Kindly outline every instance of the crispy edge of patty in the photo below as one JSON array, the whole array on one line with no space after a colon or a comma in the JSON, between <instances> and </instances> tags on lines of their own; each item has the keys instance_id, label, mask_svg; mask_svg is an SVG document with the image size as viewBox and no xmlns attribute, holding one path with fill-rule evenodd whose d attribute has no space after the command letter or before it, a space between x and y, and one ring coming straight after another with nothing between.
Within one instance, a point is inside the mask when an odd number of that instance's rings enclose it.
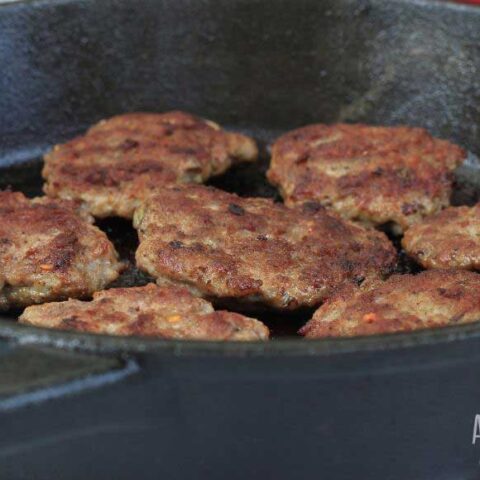
<instances>
[{"instance_id":1,"label":"crispy edge of patty","mask_svg":"<svg viewBox=\"0 0 480 480\"><path fill-rule=\"evenodd\" d=\"M437 214L426 219L421 223L413 226L406 232L402 240L402 245L407 253L425 268L455 268L475 270L480 269L480 203L472 207L463 206L459 207L450 207Z\"/></svg>"},{"instance_id":2,"label":"crispy edge of patty","mask_svg":"<svg viewBox=\"0 0 480 480\"><path fill-rule=\"evenodd\" d=\"M318 201L328 208L335 210L344 217L370 225L379 225L393 222L393 232L400 233L413 224L449 205L453 170L462 163L466 155L464 150L448 141L434 138L425 129L402 126L394 127L378 127L360 124L340 124L334 125L314 124L291 131L278 138L272 145L272 158L267 177L272 184L278 187L287 204L293 205L312 200ZM372 141L379 136L380 142L372 148ZM315 166L321 171L314 171Z\"/></svg>"},{"instance_id":3,"label":"crispy edge of patty","mask_svg":"<svg viewBox=\"0 0 480 480\"><path fill-rule=\"evenodd\" d=\"M32 200L26 198L21 192L0 191L0 257L4 263L0 267L0 310L71 297L84 297L105 286L117 278L124 265L118 261L118 255L105 233L92 224L94 219L78 203L39 197Z\"/></svg>"},{"instance_id":4,"label":"crispy edge of patty","mask_svg":"<svg viewBox=\"0 0 480 480\"><path fill-rule=\"evenodd\" d=\"M239 197L210 187L196 186L178 186L165 188L135 212L134 227L138 230L140 241L136 254L137 266L158 280L159 284L169 283L182 284L196 294L212 299L223 298L231 305L236 302L250 305L259 303L279 309L295 309L306 306L316 306L340 284L347 281L363 281L367 276L387 276L396 266L396 251L383 233L369 230L328 213L317 204L304 206L302 210L291 209L267 199ZM319 264L318 253L323 252L323 263ZM302 277L292 282L291 274Z\"/></svg>"},{"instance_id":5,"label":"crispy edge of patty","mask_svg":"<svg viewBox=\"0 0 480 480\"><path fill-rule=\"evenodd\" d=\"M242 134L223 130L215 123L184 112L173 111L161 114L149 113L133 113L120 115L101 121L89 129L86 134L63 144L56 145L44 158L43 177L46 181L44 191L48 196L82 201L87 204L91 213L97 217L119 216L130 219L135 209L159 185L173 183L201 183L213 176L220 175L236 163L255 161L258 157L258 147L253 139Z\"/></svg>"},{"instance_id":6,"label":"crispy edge of patty","mask_svg":"<svg viewBox=\"0 0 480 480\"><path fill-rule=\"evenodd\" d=\"M360 287L349 286L340 290L317 310L310 321L298 332L308 338L348 337L411 331L429 328L434 328L473 322L480 319L480 274L454 269L425 271L415 275L394 275L384 282L379 281L367 282Z\"/></svg>"},{"instance_id":7,"label":"crispy edge of patty","mask_svg":"<svg viewBox=\"0 0 480 480\"><path fill-rule=\"evenodd\" d=\"M21 323L42 327L93 333L127 336L134 335L176 339L221 340L267 340L269 336L269 329L258 320L231 312L214 310L211 304L204 300L193 296L185 289L178 287L160 287L153 284L141 287L111 289L94 293L93 301L85 302L74 300L28 307L19 319Z\"/></svg>"}]
</instances>

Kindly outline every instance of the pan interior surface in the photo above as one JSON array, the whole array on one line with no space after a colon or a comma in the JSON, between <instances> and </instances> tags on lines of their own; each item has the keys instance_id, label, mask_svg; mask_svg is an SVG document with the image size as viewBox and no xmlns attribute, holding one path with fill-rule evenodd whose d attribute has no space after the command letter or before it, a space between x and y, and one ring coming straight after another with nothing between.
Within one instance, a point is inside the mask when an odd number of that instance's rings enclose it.
<instances>
[{"instance_id":1,"label":"pan interior surface","mask_svg":"<svg viewBox=\"0 0 480 480\"><path fill-rule=\"evenodd\" d=\"M0 188L10 187L33 197L41 193L41 156L50 146L84 132L87 127L102 118L130 111L164 111L182 108L253 136L259 141L263 155L259 164L239 166L209 184L245 196L280 198L264 177L268 164L268 144L281 133L311 122L359 122L383 125L406 124L428 128L431 134L454 141L473 153L458 171L453 204L474 204L480 197L480 173L477 157L480 138L480 85L476 79L480 66L479 9L445 3L402 0L300 0L296 2L280 0L273 10L269 2L234 0L228 2L179 0L175 2L112 0L47 0L0 5L0 60L5 67L0 72ZM274 341L263 344L224 344L109 337L43 330L16 324L16 312L0 319L0 335L24 341L78 348L115 350L216 351L301 354L386 348L447 341L480 334L480 324L413 333L346 340L306 340L291 338L313 313L309 311L286 316L275 313L256 315L272 329ZM141 285L150 280L132 265L137 235L128 222L112 219L99 222L130 266L117 285ZM418 267L401 254L403 272L418 271Z\"/></svg>"}]
</instances>

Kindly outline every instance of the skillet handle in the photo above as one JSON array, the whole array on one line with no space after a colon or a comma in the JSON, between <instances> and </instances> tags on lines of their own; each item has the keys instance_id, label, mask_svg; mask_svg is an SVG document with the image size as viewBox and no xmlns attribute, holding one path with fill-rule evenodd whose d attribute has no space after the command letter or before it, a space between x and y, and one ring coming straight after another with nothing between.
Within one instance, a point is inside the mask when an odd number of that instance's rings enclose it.
<instances>
[{"instance_id":1,"label":"skillet handle","mask_svg":"<svg viewBox=\"0 0 480 480\"><path fill-rule=\"evenodd\" d=\"M67 395L71 395L117 382L139 371L136 361L112 356L108 357L49 348L26 346L0 339L0 413Z\"/></svg>"}]
</instances>

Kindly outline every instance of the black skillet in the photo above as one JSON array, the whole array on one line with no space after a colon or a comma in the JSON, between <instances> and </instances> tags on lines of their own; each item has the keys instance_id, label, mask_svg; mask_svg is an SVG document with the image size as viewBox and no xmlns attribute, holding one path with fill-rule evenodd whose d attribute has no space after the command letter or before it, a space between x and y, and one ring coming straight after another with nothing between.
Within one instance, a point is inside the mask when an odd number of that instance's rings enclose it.
<instances>
[{"instance_id":1,"label":"black skillet","mask_svg":"<svg viewBox=\"0 0 480 480\"><path fill-rule=\"evenodd\" d=\"M0 319L0 479L124 479L262 478L283 479L478 479L480 446L472 443L475 413L480 412L480 325L350 340L308 341L288 336L307 318L302 314L287 319L267 318L277 338L268 343L200 343L94 336L43 330L18 325L10 315ZM420 125L479 154L480 117L480 9L436 1L412 0L29 0L0 5L0 187L8 185L32 195L39 192L40 155L51 145L75 135L100 118L127 111L185 109L248 132L265 144L281 132L313 121ZM262 179L266 156L259 168L239 168L213 183L242 194L275 195ZM480 178L473 162L459 172L456 202L476 201ZM128 223L111 220L101 223L117 239L124 255L130 255L136 239ZM132 269L123 282L146 281Z\"/></svg>"}]
</instances>

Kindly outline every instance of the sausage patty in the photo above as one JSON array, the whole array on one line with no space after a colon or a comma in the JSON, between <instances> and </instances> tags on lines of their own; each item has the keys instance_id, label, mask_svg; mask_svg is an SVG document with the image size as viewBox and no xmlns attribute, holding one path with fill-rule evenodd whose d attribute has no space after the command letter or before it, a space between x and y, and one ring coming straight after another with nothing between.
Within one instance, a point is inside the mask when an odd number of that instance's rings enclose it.
<instances>
[{"instance_id":1,"label":"sausage patty","mask_svg":"<svg viewBox=\"0 0 480 480\"><path fill-rule=\"evenodd\" d=\"M465 158L465 153L461 148L446 141L433 138L424 129L405 127L380 127L347 124L329 125L318 124L304 127L283 135L273 144L271 165L267 175L270 182L278 187L287 204L292 205L314 200L348 218L372 225L378 225L393 222L394 230L398 233L449 204L452 172Z\"/></svg>"},{"instance_id":2,"label":"sausage patty","mask_svg":"<svg viewBox=\"0 0 480 480\"><path fill-rule=\"evenodd\" d=\"M263 198L243 198L206 186L176 186L162 189L135 212L134 225L139 231L140 245L136 253L137 265L157 279L159 283L172 282L189 286L194 292L209 298L237 299L250 304L261 303L281 309L294 309L298 307L317 305L340 285L346 282L361 283L365 278L387 275L397 262L395 250L384 234L345 221L327 212L317 204L306 204L302 209L291 209Z\"/></svg>"},{"instance_id":3,"label":"sausage patty","mask_svg":"<svg viewBox=\"0 0 480 480\"><path fill-rule=\"evenodd\" d=\"M406 233L401 244L409 255L426 268L447 268L480 269L480 203L473 207L451 207L427 219L423 222L410 228Z\"/></svg>"},{"instance_id":4,"label":"sausage patty","mask_svg":"<svg viewBox=\"0 0 480 480\"><path fill-rule=\"evenodd\" d=\"M407 331L473 322L480 319L480 274L459 270L431 270L415 275L394 275L384 282L376 281L357 287L344 288L318 309L311 320L299 332L309 338L334 337L346 337Z\"/></svg>"},{"instance_id":5,"label":"sausage patty","mask_svg":"<svg viewBox=\"0 0 480 480\"><path fill-rule=\"evenodd\" d=\"M47 195L66 199L79 199L86 203L91 213L98 217L117 216L131 218L134 210L149 193L160 185L175 183L200 183L215 175L223 173L235 162L256 160L258 152L254 141L240 134L225 132L216 124L185 113L176 111L162 114L146 113L134 113L121 115L102 121L93 127L84 135L64 144L55 146L45 157L43 176L46 180L44 190Z\"/></svg>"},{"instance_id":6,"label":"sausage patty","mask_svg":"<svg viewBox=\"0 0 480 480\"><path fill-rule=\"evenodd\" d=\"M227 340L266 340L269 335L268 328L257 320L226 311L215 311L210 303L194 296L185 289L178 287L160 287L150 284L143 287L112 289L95 293L91 302L84 302L77 300L33 306L26 309L20 318L19 322L42 327L115 335L129 335L152 336L177 339Z\"/></svg>"},{"instance_id":7,"label":"sausage patty","mask_svg":"<svg viewBox=\"0 0 480 480\"><path fill-rule=\"evenodd\" d=\"M118 262L116 251L104 233L90 223L94 220L85 212L81 212L73 202L49 199L45 197L29 200L21 193L2 191L0 195L0 310L71 297L84 297L99 289L103 288L118 277L122 264Z\"/></svg>"}]
</instances>

